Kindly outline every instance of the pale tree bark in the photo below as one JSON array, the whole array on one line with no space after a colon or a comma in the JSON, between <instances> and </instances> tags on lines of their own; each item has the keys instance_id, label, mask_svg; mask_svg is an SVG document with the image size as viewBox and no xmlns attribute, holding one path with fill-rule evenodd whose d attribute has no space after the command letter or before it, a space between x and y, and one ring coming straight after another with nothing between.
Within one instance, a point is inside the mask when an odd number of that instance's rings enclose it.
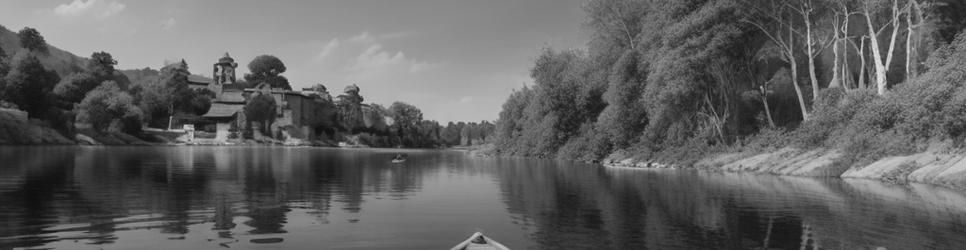
<instances>
[{"instance_id":1,"label":"pale tree bark","mask_svg":"<svg viewBox=\"0 0 966 250\"><path fill-rule=\"evenodd\" d=\"M820 88L818 82L815 63L815 58L830 44L827 37L817 37L813 29L812 15L814 14L814 5L812 0L799 0L800 7L790 7L798 12L802 17L804 22L805 30L804 38L805 42L805 50L808 62L808 69L809 77L812 88L813 100L817 100L819 96L819 92Z\"/></svg>"},{"instance_id":2,"label":"pale tree bark","mask_svg":"<svg viewBox=\"0 0 966 250\"><path fill-rule=\"evenodd\" d=\"M789 49L786 53L787 60L790 65L791 76L794 88L796 92L804 121L809 120L809 115L805 103L801 88L798 82L797 65L794 53L794 40L792 28L793 27L789 26Z\"/></svg>"},{"instance_id":3,"label":"pale tree bark","mask_svg":"<svg viewBox=\"0 0 966 250\"><path fill-rule=\"evenodd\" d=\"M911 60L913 51L912 48L912 39L914 31L913 32L912 15L912 5L914 2L914 0L909 0L908 14L906 16L906 24L907 30L906 45L905 56L906 54L905 63L905 75L908 80L911 75Z\"/></svg>"},{"instance_id":4,"label":"pale tree bark","mask_svg":"<svg viewBox=\"0 0 966 250\"><path fill-rule=\"evenodd\" d=\"M866 79L867 69L866 71L868 65L866 61L865 52L865 36L860 36L860 45L856 45L854 41L849 41L849 44L853 47L860 59L860 71L858 77L858 88L863 89L867 88Z\"/></svg>"},{"instance_id":5,"label":"pale tree bark","mask_svg":"<svg viewBox=\"0 0 966 250\"><path fill-rule=\"evenodd\" d=\"M890 25L893 27L888 49L887 53L884 60L880 50L878 35L881 31L881 30L877 32L872 21L871 7L868 2L865 2L864 7L864 13L867 23L872 52L874 63L877 91L879 95L884 95L887 89L887 85L888 81L887 77L888 67L890 65L893 58L896 40L898 34L899 24L899 20L901 13L898 7L898 0L893 0L892 14L893 14L891 23L882 27L884 28Z\"/></svg>"},{"instance_id":6,"label":"pale tree bark","mask_svg":"<svg viewBox=\"0 0 966 250\"><path fill-rule=\"evenodd\" d=\"M764 33L769 39L773 43L779 48L782 59L789 64L791 75L792 84L798 98L801 113L804 120L809 120L809 115L801 88L798 82L798 66L796 61L794 41L795 37L795 31L790 17L786 18L787 10L788 6L778 1L768 1L772 5L764 7L770 7L770 9L763 9L755 3L746 4L746 7L756 11L763 17L769 19L770 22L766 21L744 21L754 26ZM776 27L768 28L770 23L777 25ZM783 37L787 28L787 40Z\"/></svg>"},{"instance_id":7,"label":"pale tree bark","mask_svg":"<svg viewBox=\"0 0 966 250\"><path fill-rule=\"evenodd\" d=\"M840 29L838 20L838 16L835 17L836 20L832 22L834 34L833 46L833 75L832 80L828 83L828 88L836 88L841 87L842 75L842 63L840 50L839 46L842 41L839 30Z\"/></svg>"},{"instance_id":8,"label":"pale tree bark","mask_svg":"<svg viewBox=\"0 0 966 250\"><path fill-rule=\"evenodd\" d=\"M916 0L909 0L907 8L906 21L907 32L906 43L906 63L905 67L907 79L918 76L918 54L919 50L918 45L922 35L917 31L920 27L925 17L920 5ZM913 16L914 12L918 23L913 23ZM914 42L914 37L916 38Z\"/></svg>"},{"instance_id":9,"label":"pale tree bark","mask_svg":"<svg viewBox=\"0 0 966 250\"><path fill-rule=\"evenodd\" d=\"M851 90L854 79L851 73L849 65L848 47L849 41L848 30L849 32L849 21L851 14L848 10L847 6L843 5L843 9L845 14L841 30L840 32L844 35L841 40L842 46L842 50L844 53L842 58L843 64L841 70L842 84L846 90Z\"/></svg>"}]
</instances>

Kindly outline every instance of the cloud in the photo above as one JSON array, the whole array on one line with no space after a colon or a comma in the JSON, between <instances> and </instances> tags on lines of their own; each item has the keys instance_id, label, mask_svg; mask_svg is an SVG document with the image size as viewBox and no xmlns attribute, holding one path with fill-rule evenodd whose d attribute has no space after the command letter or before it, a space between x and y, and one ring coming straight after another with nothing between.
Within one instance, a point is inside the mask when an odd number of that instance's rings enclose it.
<instances>
[{"instance_id":1,"label":"cloud","mask_svg":"<svg viewBox=\"0 0 966 250\"><path fill-rule=\"evenodd\" d=\"M107 18L116 14L122 11L126 8L126 5L116 2L110 2L105 9L98 16L101 18Z\"/></svg>"},{"instance_id":2,"label":"cloud","mask_svg":"<svg viewBox=\"0 0 966 250\"><path fill-rule=\"evenodd\" d=\"M348 39L349 42L360 43L371 43L375 42L375 38L368 32L367 31L352 37Z\"/></svg>"},{"instance_id":3,"label":"cloud","mask_svg":"<svg viewBox=\"0 0 966 250\"><path fill-rule=\"evenodd\" d=\"M172 29L176 26L177 22L175 18L171 17L161 21L160 24L162 30L168 30Z\"/></svg>"},{"instance_id":4,"label":"cloud","mask_svg":"<svg viewBox=\"0 0 966 250\"><path fill-rule=\"evenodd\" d=\"M364 48L357 56L348 60L345 66L346 70L351 72L366 73L374 73L391 71L396 74L401 73L417 73L442 67L443 63L424 61L408 57L403 51L390 51L384 48L381 37L400 37L399 33L390 33L387 35L374 36L368 32L361 33L346 40ZM329 47L332 43L331 41L320 53L330 54Z\"/></svg>"},{"instance_id":5,"label":"cloud","mask_svg":"<svg viewBox=\"0 0 966 250\"><path fill-rule=\"evenodd\" d=\"M57 5L53 11L56 15L64 17L71 17L92 16L101 19L105 19L115 15L123 11L126 7L126 5L115 1L107 2L102 2L98 0L74 0L69 3Z\"/></svg>"},{"instance_id":6,"label":"cloud","mask_svg":"<svg viewBox=\"0 0 966 250\"><path fill-rule=\"evenodd\" d=\"M316 61L321 61L323 60L334 52L336 48L340 46L340 41L338 38L334 38L324 45L322 49L316 56L314 59Z\"/></svg>"},{"instance_id":7,"label":"cloud","mask_svg":"<svg viewBox=\"0 0 966 250\"><path fill-rule=\"evenodd\" d=\"M471 96L465 96L460 99L459 100L460 103L468 103L472 101L473 101L474 98Z\"/></svg>"},{"instance_id":8,"label":"cloud","mask_svg":"<svg viewBox=\"0 0 966 250\"><path fill-rule=\"evenodd\" d=\"M407 62L406 56L401 52L392 53L382 49L382 45L378 44L375 44L370 46L347 65L347 70L352 71L359 71L372 70L385 67L397 65Z\"/></svg>"},{"instance_id":9,"label":"cloud","mask_svg":"<svg viewBox=\"0 0 966 250\"><path fill-rule=\"evenodd\" d=\"M61 16L77 16L82 14L86 12L93 7L96 0L90 0L86 1L80 0L73 0L71 3L58 5L54 9L54 13Z\"/></svg>"}]
</instances>

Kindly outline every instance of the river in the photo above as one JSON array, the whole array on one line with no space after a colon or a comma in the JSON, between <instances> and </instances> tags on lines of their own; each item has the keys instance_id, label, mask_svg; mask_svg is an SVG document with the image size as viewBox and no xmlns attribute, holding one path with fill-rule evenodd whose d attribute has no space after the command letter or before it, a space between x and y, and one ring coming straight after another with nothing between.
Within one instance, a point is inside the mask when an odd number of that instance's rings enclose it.
<instances>
[{"instance_id":1,"label":"river","mask_svg":"<svg viewBox=\"0 0 966 250\"><path fill-rule=\"evenodd\" d=\"M896 185L864 180L822 179L678 170L621 169L546 160L510 158L474 158L458 151L268 147L0 147L0 248L105 249L448 249L477 230L514 249L966 249L966 196L963 192L920 184ZM395 152L406 152L411 158L403 164L389 163Z\"/></svg>"}]
</instances>

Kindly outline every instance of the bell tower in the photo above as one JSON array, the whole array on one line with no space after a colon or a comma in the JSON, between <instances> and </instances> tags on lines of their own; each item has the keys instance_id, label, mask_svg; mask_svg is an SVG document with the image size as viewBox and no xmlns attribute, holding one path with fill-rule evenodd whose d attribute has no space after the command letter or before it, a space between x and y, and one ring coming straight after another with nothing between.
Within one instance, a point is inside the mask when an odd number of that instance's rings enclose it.
<instances>
[{"instance_id":1,"label":"bell tower","mask_svg":"<svg viewBox=\"0 0 966 250\"><path fill-rule=\"evenodd\" d=\"M234 60L234 59L230 57L228 53L226 52L223 57L218 60L218 62L213 65L213 76L214 84L231 84L235 83L236 79L235 70L238 65Z\"/></svg>"}]
</instances>

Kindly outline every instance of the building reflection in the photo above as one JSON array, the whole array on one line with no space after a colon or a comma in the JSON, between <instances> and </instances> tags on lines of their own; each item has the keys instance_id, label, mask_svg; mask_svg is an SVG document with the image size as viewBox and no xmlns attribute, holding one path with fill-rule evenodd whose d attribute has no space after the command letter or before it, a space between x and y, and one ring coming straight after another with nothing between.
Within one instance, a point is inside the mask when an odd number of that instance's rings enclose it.
<instances>
[{"instance_id":1,"label":"building reflection","mask_svg":"<svg viewBox=\"0 0 966 250\"><path fill-rule=\"evenodd\" d=\"M204 229L215 231L222 237L232 237L232 232L238 230L252 234L284 234L293 206L304 209L320 224L327 224L333 208L352 215L363 211L367 194L385 193L396 199L405 199L419 189L421 177L426 171L394 169L383 161L364 152L347 152L335 151L325 154L314 154L309 151L318 149L202 147L121 147L108 149L83 147L0 147L0 156L8 163L0 168L0 199L8 204L0 207L0 246L41 247L49 243L67 239L86 244L110 244L117 240L116 232L120 230L149 230L178 237L191 232L193 225L211 223Z\"/></svg>"},{"instance_id":2,"label":"building reflection","mask_svg":"<svg viewBox=\"0 0 966 250\"><path fill-rule=\"evenodd\" d=\"M759 177L737 174L602 168L551 161L512 159L473 160L458 154L412 153L406 167L386 164L393 152L288 148L210 147L123 147L106 149L93 147L0 147L0 201L0 247L46 247L58 241L79 240L78 244L111 244L119 242L119 231L141 230L176 238L201 231L230 239L240 234L284 238L307 219L318 225L360 222L368 209L380 208L376 199L405 200L424 190L424 182L454 176L492 180L514 225L527 233L527 239L542 248L669 249L855 249L885 247L889 249L950 248L966 243L955 233L966 227L966 195L923 185L895 186L873 181L849 180L844 181L789 177Z\"/></svg>"}]
</instances>

